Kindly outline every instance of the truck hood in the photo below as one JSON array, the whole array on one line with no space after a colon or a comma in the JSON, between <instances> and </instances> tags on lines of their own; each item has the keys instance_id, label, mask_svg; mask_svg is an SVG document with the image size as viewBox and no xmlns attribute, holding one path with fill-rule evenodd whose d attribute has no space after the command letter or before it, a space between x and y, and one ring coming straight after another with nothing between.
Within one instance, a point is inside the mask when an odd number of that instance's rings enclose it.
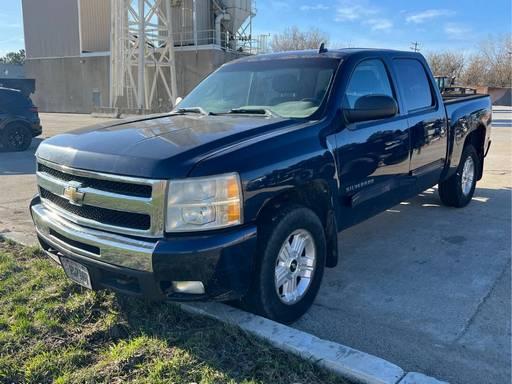
<instances>
[{"instance_id":1,"label":"truck hood","mask_svg":"<svg viewBox=\"0 0 512 384\"><path fill-rule=\"evenodd\" d=\"M186 177L194 165L209 155L226 147L270 131L286 127L294 123L291 119L257 116L214 116L192 115L174 115L166 114L116 122L111 124L102 124L80 129L55 136L41 143L36 153L36 157L70 167L100 172L139 177L161 179Z\"/></svg>"}]
</instances>

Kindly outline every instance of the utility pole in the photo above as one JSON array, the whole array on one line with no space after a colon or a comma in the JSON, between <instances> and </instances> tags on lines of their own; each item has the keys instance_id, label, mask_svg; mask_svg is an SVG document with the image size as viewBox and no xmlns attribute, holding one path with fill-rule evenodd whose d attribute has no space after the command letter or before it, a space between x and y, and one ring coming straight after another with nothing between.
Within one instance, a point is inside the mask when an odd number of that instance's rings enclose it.
<instances>
[{"instance_id":1,"label":"utility pole","mask_svg":"<svg viewBox=\"0 0 512 384\"><path fill-rule=\"evenodd\" d=\"M420 42L419 44L416 40L415 42L411 42L411 44L410 49L415 52L419 52L420 50Z\"/></svg>"}]
</instances>

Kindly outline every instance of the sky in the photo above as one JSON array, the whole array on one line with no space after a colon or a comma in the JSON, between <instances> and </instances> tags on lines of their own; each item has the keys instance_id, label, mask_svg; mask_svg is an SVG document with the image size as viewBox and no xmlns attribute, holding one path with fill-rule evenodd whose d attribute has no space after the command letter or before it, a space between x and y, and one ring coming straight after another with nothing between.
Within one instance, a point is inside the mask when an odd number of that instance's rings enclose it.
<instances>
[{"instance_id":1,"label":"sky","mask_svg":"<svg viewBox=\"0 0 512 384\"><path fill-rule=\"evenodd\" d=\"M273 34L281 32L285 28L295 25L302 29L313 27L318 28L328 34L331 47L376 47L398 49L409 49L412 42L418 41L422 52L445 50L455 50L469 53L477 47L478 43L492 35L511 34L511 0L434 0L428 1L398 0L256 0L257 14L253 22L254 34ZM0 57L7 52L24 48L21 4L21 0L0 0Z\"/></svg>"},{"instance_id":2,"label":"sky","mask_svg":"<svg viewBox=\"0 0 512 384\"><path fill-rule=\"evenodd\" d=\"M314 27L320 29L328 35L331 47L374 47L406 50L410 48L412 42L419 42L421 52L450 50L468 52L475 50L479 42L493 35L512 34L511 19L511 0L435 0L431 1L403 0L320 0L316 1L306 0L256 0L257 14L252 24L256 34L278 33L288 26L295 25L303 29Z\"/></svg>"},{"instance_id":3,"label":"sky","mask_svg":"<svg viewBox=\"0 0 512 384\"><path fill-rule=\"evenodd\" d=\"M6 53L12 51L16 51L24 48L22 16L21 5L21 0L0 0L0 56L2 56Z\"/></svg>"}]
</instances>

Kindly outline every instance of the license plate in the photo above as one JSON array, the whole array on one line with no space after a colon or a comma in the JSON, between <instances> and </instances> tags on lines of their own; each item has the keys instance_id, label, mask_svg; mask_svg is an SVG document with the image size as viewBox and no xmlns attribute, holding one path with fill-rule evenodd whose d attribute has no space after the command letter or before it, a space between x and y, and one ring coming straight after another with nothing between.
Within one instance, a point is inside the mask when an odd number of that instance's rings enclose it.
<instances>
[{"instance_id":1,"label":"license plate","mask_svg":"<svg viewBox=\"0 0 512 384\"><path fill-rule=\"evenodd\" d=\"M71 280L89 289L92 289L92 286L88 269L84 266L72 260L65 258L61 257L61 263L66 274Z\"/></svg>"}]
</instances>

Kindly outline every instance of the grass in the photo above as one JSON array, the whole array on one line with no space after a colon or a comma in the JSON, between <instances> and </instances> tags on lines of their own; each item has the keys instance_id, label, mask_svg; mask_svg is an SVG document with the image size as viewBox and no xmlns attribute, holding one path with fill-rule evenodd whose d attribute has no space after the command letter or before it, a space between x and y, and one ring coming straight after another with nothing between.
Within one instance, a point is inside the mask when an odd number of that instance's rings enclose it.
<instances>
[{"instance_id":1,"label":"grass","mask_svg":"<svg viewBox=\"0 0 512 384\"><path fill-rule=\"evenodd\" d=\"M118 296L110 292L92 292L70 282L58 266L48 259L36 248L25 248L8 241L0 240L0 383L205 383L345 383L342 380L316 367L311 363L285 353L237 329L213 320L187 314L172 304L152 304L136 299Z\"/></svg>"}]
</instances>

